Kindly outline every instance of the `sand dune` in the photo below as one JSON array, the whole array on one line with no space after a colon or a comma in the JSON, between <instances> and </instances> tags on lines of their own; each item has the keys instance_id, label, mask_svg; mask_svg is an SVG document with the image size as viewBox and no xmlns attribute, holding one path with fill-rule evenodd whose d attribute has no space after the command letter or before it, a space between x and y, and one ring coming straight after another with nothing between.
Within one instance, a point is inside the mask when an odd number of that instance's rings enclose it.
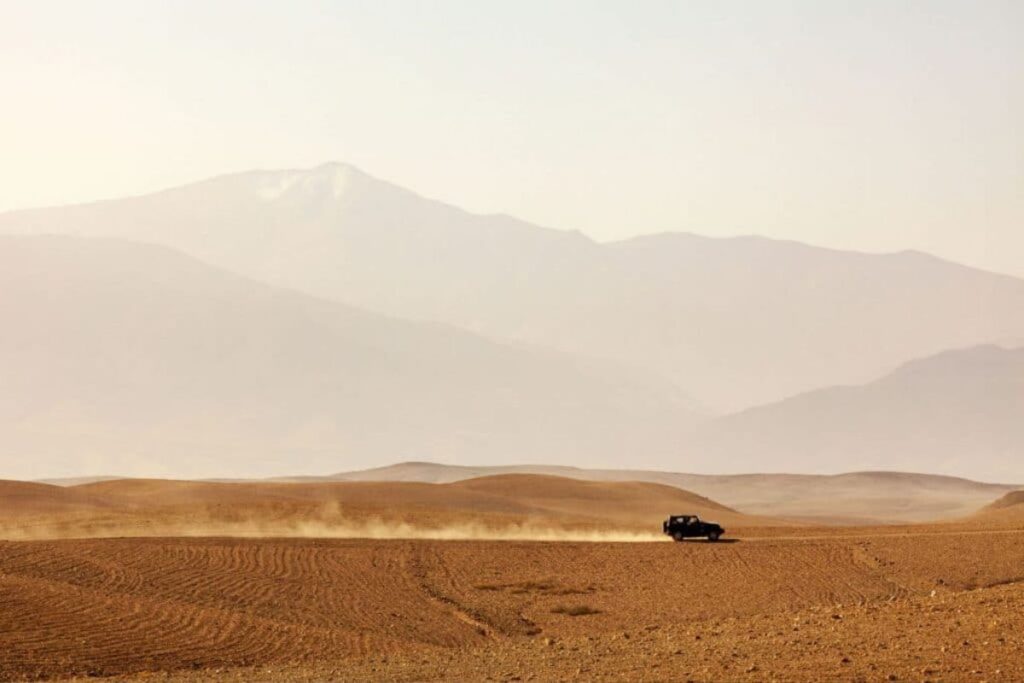
<instances>
[{"instance_id":1,"label":"sand dune","mask_svg":"<svg viewBox=\"0 0 1024 683\"><path fill-rule=\"evenodd\" d=\"M667 514L690 513L715 520L730 529L782 525L783 521L743 514L701 496L670 486L641 482L595 482L540 475L501 475L443 484L408 482L234 483L159 480L111 480L64 488L35 484L27 485L40 500L91 501L92 506L60 507L52 503L36 504L15 524L0 525L0 535L10 538L39 538L126 535L264 535L393 538L471 538L664 540L659 526Z\"/></svg>"},{"instance_id":2,"label":"sand dune","mask_svg":"<svg viewBox=\"0 0 1024 683\"><path fill-rule=\"evenodd\" d=\"M64 477L41 479L38 480L39 483L50 484L64 487L68 487L91 483L125 478L124 476L106 475L100 475L96 476Z\"/></svg>"},{"instance_id":3,"label":"sand dune","mask_svg":"<svg viewBox=\"0 0 1024 683\"><path fill-rule=\"evenodd\" d=\"M834 475L756 474L728 475L708 475L641 470L608 470L539 465L493 466L449 465L425 462L410 462L360 471L340 473L327 478L354 481L419 481L440 483L503 473L539 473L592 481L643 481L666 484L697 493L749 514L805 520L827 524L866 524L933 521L966 516L1016 488L1012 485L982 483L960 478L916 473L886 472L856 472Z\"/></svg>"},{"instance_id":4,"label":"sand dune","mask_svg":"<svg viewBox=\"0 0 1024 683\"><path fill-rule=\"evenodd\" d=\"M1006 509L1016 509L1024 506L1024 490L1018 490L1007 494L986 507L989 510L994 511Z\"/></svg>"},{"instance_id":5,"label":"sand dune","mask_svg":"<svg viewBox=\"0 0 1024 683\"><path fill-rule=\"evenodd\" d=\"M88 491L33 482L0 480L0 518L20 517L31 515L74 513L109 509L114 503L101 495L96 495Z\"/></svg>"},{"instance_id":6,"label":"sand dune","mask_svg":"<svg viewBox=\"0 0 1024 683\"><path fill-rule=\"evenodd\" d=\"M979 523L985 526L994 525L1006 525L1024 529L1024 490L1009 493L984 508L971 518L971 521Z\"/></svg>"}]
</instances>

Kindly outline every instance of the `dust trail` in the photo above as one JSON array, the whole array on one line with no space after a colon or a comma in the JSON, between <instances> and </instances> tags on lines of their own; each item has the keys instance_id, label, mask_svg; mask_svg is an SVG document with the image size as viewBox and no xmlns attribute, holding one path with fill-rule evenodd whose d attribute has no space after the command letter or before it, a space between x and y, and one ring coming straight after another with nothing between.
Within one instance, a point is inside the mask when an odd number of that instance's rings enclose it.
<instances>
[{"instance_id":1,"label":"dust trail","mask_svg":"<svg viewBox=\"0 0 1024 683\"><path fill-rule=\"evenodd\" d=\"M668 541L662 534L624 530L569 529L530 523L510 524L495 526L467 522L446 524L434 527L384 520L366 520L347 522L301 521L292 522L224 521L141 523L134 521L126 523L100 523L63 525L43 524L28 524L0 529L0 540L42 540L68 538L93 538L117 536L142 537L163 537L174 536L197 537L223 536L245 538L319 538L396 540L400 539L574 542L618 542L641 543Z\"/></svg>"},{"instance_id":2,"label":"dust trail","mask_svg":"<svg viewBox=\"0 0 1024 683\"><path fill-rule=\"evenodd\" d=\"M434 528L414 526L406 523L385 522L381 521L341 527L322 524L300 525L298 529L302 537L335 537L385 539L475 540L543 541L562 542L658 542L668 540L664 535L651 533L620 530L601 530L569 529L523 523L493 527L481 524L466 523L450 524Z\"/></svg>"}]
</instances>

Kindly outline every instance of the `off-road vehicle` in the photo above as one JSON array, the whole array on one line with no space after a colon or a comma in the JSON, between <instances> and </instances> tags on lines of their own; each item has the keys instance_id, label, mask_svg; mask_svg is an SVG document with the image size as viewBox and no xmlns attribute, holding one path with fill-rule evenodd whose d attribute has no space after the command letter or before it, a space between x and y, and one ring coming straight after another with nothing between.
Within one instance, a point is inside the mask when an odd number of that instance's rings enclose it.
<instances>
[{"instance_id":1,"label":"off-road vehicle","mask_svg":"<svg viewBox=\"0 0 1024 683\"><path fill-rule=\"evenodd\" d=\"M673 515L663 522L663 532L671 537L676 541L682 541L686 538L699 537L706 537L708 541L716 542L725 531L718 523L700 520L696 515Z\"/></svg>"}]
</instances>

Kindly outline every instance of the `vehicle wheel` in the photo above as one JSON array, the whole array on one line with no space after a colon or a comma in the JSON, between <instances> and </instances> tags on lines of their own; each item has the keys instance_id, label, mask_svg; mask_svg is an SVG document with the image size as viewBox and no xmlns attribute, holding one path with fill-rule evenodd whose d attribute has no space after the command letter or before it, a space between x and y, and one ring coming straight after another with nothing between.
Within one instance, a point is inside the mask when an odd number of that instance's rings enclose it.
<instances>
[{"instance_id":1,"label":"vehicle wheel","mask_svg":"<svg viewBox=\"0 0 1024 683\"><path fill-rule=\"evenodd\" d=\"M672 538L677 542L680 542L684 540L684 537L682 533L677 531L672 534Z\"/></svg>"},{"instance_id":2,"label":"vehicle wheel","mask_svg":"<svg viewBox=\"0 0 1024 683\"><path fill-rule=\"evenodd\" d=\"M708 541L711 542L716 542L718 541L720 537L720 533L716 531L715 532L711 532L708 536Z\"/></svg>"}]
</instances>

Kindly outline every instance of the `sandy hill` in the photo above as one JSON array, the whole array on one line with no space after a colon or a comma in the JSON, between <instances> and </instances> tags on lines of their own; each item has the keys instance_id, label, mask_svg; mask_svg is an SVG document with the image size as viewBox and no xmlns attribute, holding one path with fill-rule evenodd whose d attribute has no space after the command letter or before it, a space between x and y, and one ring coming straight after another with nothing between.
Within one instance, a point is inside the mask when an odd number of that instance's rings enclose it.
<instances>
[{"instance_id":1,"label":"sandy hill","mask_svg":"<svg viewBox=\"0 0 1024 683\"><path fill-rule=\"evenodd\" d=\"M67 487L109 480L123 479L125 477L113 475L98 475L96 476L66 477L62 477L46 479L40 479L38 483L50 484L63 487Z\"/></svg>"},{"instance_id":2,"label":"sandy hill","mask_svg":"<svg viewBox=\"0 0 1024 683\"><path fill-rule=\"evenodd\" d=\"M1009 493L987 506L986 510L1000 510L1010 508L1019 508L1024 512L1024 491L1018 490Z\"/></svg>"},{"instance_id":3,"label":"sandy hill","mask_svg":"<svg viewBox=\"0 0 1024 683\"><path fill-rule=\"evenodd\" d=\"M642 525L659 522L669 513L693 513L727 524L745 526L758 525L761 521L738 512L705 497L671 486L646 482L609 482L587 481L547 475L508 474L469 479L444 485L447 489L483 493L494 498L520 502L541 513L555 516L564 515L595 518L628 525Z\"/></svg>"},{"instance_id":4,"label":"sandy hill","mask_svg":"<svg viewBox=\"0 0 1024 683\"><path fill-rule=\"evenodd\" d=\"M1010 526L1016 528L1024 528L1024 490L1017 490L1009 493L983 508L966 521L972 523L981 524L985 526Z\"/></svg>"},{"instance_id":5,"label":"sandy hill","mask_svg":"<svg viewBox=\"0 0 1024 683\"><path fill-rule=\"evenodd\" d=\"M625 453L639 452L652 459L674 456L683 433L697 420L684 396L668 382L606 363L523 346L498 343L444 325L402 321L255 282L215 269L171 249L116 240L67 237L1 236L0 241L0 378L0 475L13 478L34 479L116 472L126 475L194 477L271 475L300 462L307 471L325 471L341 460L358 465L411 457L464 458L483 453L495 461L530 460L616 462Z\"/></svg>"},{"instance_id":6,"label":"sandy hill","mask_svg":"<svg viewBox=\"0 0 1024 683\"><path fill-rule=\"evenodd\" d=\"M260 482L232 483L155 480L116 480L84 485L74 488L113 501L149 507L213 504L240 507L255 507L282 502L323 504L336 503L356 510L390 514L418 508L462 514L509 513L543 517L599 520L634 523L640 520L658 521L671 511L715 515L732 523L754 524L758 521L707 498L672 486L646 482L601 482L531 474L502 474L438 484L415 482L377 482L265 483Z\"/></svg>"},{"instance_id":7,"label":"sandy hill","mask_svg":"<svg viewBox=\"0 0 1024 683\"><path fill-rule=\"evenodd\" d=\"M704 460L727 472L776 471L786 468L804 472L830 472L849 468L936 472L943 474L969 473L974 478L1006 482L1024 481L1024 350L985 346L944 353L905 365L885 377L865 385L825 389L703 423L685 447L686 461Z\"/></svg>"},{"instance_id":8,"label":"sandy hill","mask_svg":"<svg viewBox=\"0 0 1024 683\"><path fill-rule=\"evenodd\" d=\"M414 481L436 483L445 483L501 474L549 474L583 480L596 478L587 475L591 470L567 466L525 464L521 465L459 465L428 462L404 462L385 466L328 475L329 479L352 481Z\"/></svg>"},{"instance_id":9,"label":"sandy hill","mask_svg":"<svg viewBox=\"0 0 1024 683\"><path fill-rule=\"evenodd\" d=\"M65 488L31 486L101 503L96 515L64 515L61 508L33 505L30 510L38 518L32 528L39 536L220 534L417 536L427 532L464 538L477 534L503 534L526 538L569 530L592 533L638 533L657 538L663 518L672 513L692 513L721 523L728 528L781 525L779 520L745 515L706 498L674 487L644 482L595 482L540 475L499 475L444 484L409 482L232 483L165 480L113 480ZM17 527L5 529L8 534L19 531Z\"/></svg>"},{"instance_id":10,"label":"sandy hill","mask_svg":"<svg viewBox=\"0 0 1024 683\"><path fill-rule=\"evenodd\" d=\"M418 481L440 483L505 473L535 473L595 481L643 481L665 484L695 492L746 513L778 517L806 519L826 523L916 522L945 519L967 515L1017 487L1013 485L990 484L954 477L915 473L889 472L858 472L833 475L764 474L709 475L643 470L607 470L541 465L487 466L450 465L425 462L411 462L333 475L327 479L354 481Z\"/></svg>"},{"instance_id":11,"label":"sandy hill","mask_svg":"<svg viewBox=\"0 0 1024 683\"><path fill-rule=\"evenodd\" d=\"M407 318L442 321L501 338L611 359L667 377L716 410L733 411L822 387L869 382L903 362L946 350L1024 337L1024 281L968 268L915 252L879 255L837 251L760 238L709 239L687 234L659 234L601 245L578 233L543 228L502 215L476 215L422 197L342 164L328 164L312 169L239 173L139 197L66 207L0 214L0 232L115 236L167 245L247 276Z\"/></svg>"},{"instance_id":12,"label":"sandy hill","mask_svg":"<svg viewBox=\"0 0 1024 683\"><path fill-rule=\"evenodd\" d=\"M0 517L13 517L17 516L74 513L108 509L112 504L101 495L95 495L90 492L40 483L19 481L0 480Z\"/></svg>"}]
</instances>

